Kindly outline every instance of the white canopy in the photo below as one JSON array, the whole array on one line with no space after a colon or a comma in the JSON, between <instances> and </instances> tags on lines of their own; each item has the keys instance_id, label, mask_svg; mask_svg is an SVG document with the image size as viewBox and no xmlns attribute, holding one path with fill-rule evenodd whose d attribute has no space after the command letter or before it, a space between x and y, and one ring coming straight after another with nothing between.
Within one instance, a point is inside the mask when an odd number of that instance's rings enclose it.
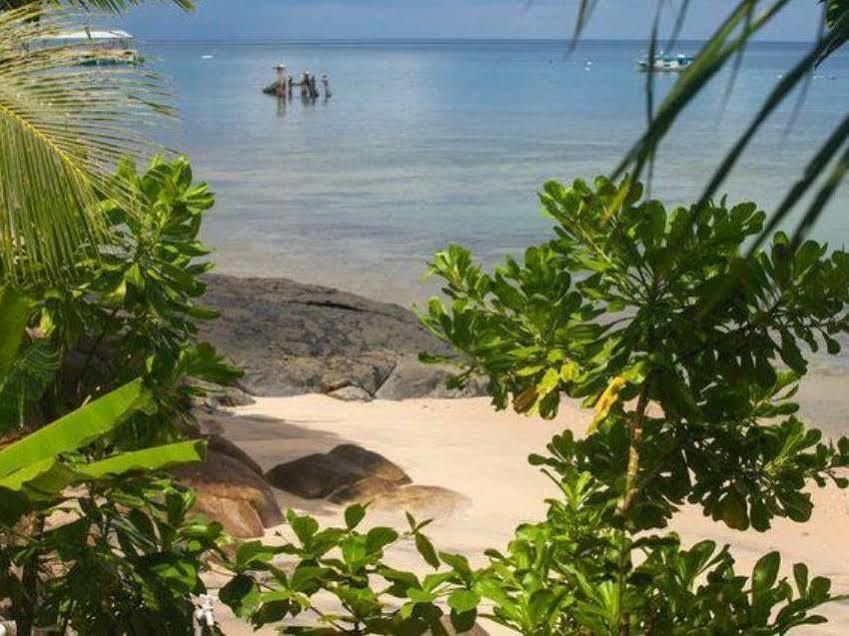
<instances>
[{"instance_id":1,"label":"white canopy","mask_svg":"<svg viewBox=\"0 0 849 636\"><path fill-rule=\"evenodd\" d=\"M82 29L77 31L73 31L61 32L46 36L42 39L47 40L79 40L83 41L92 40L108 40L131 39L134 37L129 33L122 30L102 30Z\"/></svg>"}]
</instances>

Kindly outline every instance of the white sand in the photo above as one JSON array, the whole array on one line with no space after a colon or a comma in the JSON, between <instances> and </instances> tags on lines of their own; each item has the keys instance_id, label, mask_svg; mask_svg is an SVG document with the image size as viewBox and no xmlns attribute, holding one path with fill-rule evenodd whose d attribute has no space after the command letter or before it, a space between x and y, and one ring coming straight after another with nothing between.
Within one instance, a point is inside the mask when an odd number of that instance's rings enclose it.
<instances>
[{"instance_id":1,"label":"white sand","mask_svg":"<svg viewBox=\"0 0 849 636\"><path fill-rule=\"evenodd\" d=\"M507 413L494 413L487 399L441 400L412 400L400 402L345 403L323 396L313 395L287 398L266 398L235 411L236 416L225 422L225 433L266 468L312 452L324 452L343 442L354 442L383 455L402 466L417 484L440 486L458 491L470 499L470 506L432 524L428 532L439 550L464 553L476 563L483 564L482 552L489 547L504 548L517 523L540 519L544 511L543 497L555 494L555 487L525 460L530 452L542 452L553 435L567 427L580 432L587 426L587 414L567 405L554 423ZM786 570L795 561L807 562L813 574L832 577L835 591L849 593L849 495L833 488L814 491L816 508L811 523L801 525L779 520L767 534L734 532L703 517L699 510L684 510L673 524L687 545L704 537L732 544L739 568L748 571L759 556L776 548L782 552ZM308 501L280 492L280 505L315 514L323 523L340 523L342 508L322 502ZM827 625L793 633L849 634L849 605L836 603L823 610L832 622ZM397 566L427 571L412 547L397 555ZM370 522L405 526L403 513L370 515ZM225 627L227 634L252 633L227 621ZM819 395L818 412L825 409ZM839 383L845 392L846 382L842 377ZM839 403L844 396L832 394Z\"/></svg>"}]
</instances>

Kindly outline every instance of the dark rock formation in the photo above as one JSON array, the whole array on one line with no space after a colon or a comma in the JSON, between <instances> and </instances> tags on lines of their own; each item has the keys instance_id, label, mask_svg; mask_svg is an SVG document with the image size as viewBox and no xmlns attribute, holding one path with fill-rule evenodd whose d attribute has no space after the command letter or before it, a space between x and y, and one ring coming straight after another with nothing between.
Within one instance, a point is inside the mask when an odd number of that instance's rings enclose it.
<instances>
[{"instance_id":1,"label":"dark rock formation","mask_svg":"<svg viewBox=\"0 0 849 636\"><path fill-rule=\"evenodd\" d=\"M446 390L444 385L451 372L445 367L425 365L416 359L419 352L446 354L450 349L424 329L410 311L399 306L370 300L356 295L318 286L301 284L285 279L240 278L221 275L209 276L210 287L204 303L219 310L222 317L202 325L200 337L209 341L246 371L243 387L253 395L288 395L315 392L336 395L342 399L364 399L369 396L390 399L432 396L447 397L481 394L481 385L474 383L464 392Z\"/></svg>"},{"instance_id":2,"label":"dark rock formation","mask_svg":"<svg viewBox=\"0 0 849 636\"><path fill-rule=\"evenodd\" d=\"M317 453L278 465L265 473L265 479L275 487L307 499L314 499L327 497L343 488L347 488L368 477L372 477L385 482L393 488L411 482L410 478L402 469L379 454L351 444L337 446L327 454Z\"/></svg>"},{"instance_id":3,"label":"dark rock formation","mask_svg":"<svg viewBox=\"0 0 849 636\"><path fill-rule=\"evenodd\" d=\"M366 475L377 477L395 485L402 485L412 483L411 479L401 468L378 453L363 448L354 444L343 444L332 449L328 455L337 460L353 466Z\"/></svg>"}]
</instances>

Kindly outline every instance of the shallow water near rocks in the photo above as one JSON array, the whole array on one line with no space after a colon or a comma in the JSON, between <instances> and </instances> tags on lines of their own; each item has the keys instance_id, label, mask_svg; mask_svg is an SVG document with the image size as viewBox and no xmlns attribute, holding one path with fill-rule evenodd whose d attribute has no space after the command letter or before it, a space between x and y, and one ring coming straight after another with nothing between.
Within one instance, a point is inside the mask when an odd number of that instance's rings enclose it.
<instances>
[{"instance_id":1,"label":"shallow water near rocks","mask_svg":"<svg viewBox=\"0 0 849 636\"><path fill-rule=\"evenodd\" d=\"M282 276L331 286L408 306L436 291L434 285L419 280L432 253L452 242L468 245L486 262L493 263L547 237L551 223L540 214L536 193L546 179L590 178L610 170L645 126L644 74L635 71L635 61L644 51L644 42L585 42L570 56L563 41L491 41L327 42L184 43L140 42L154 69L170 76L182 121L155 132L161 143L189 154L198 177L211 183L219 202L205 225L205 237L214 247L218 271L242 275ZM713 168L761 104L772 85L807 49L802 43L755 43L750 47L727 104L723 102L729 77L722 74L685 114L661 149L651 193L670 202L687 202L698 196ZM849 81L849 53L832 58L812 80L801 115L787 133L792 101L758 136L726 187L732 199L754 199L768 211L779 201L819 142L844 113ZM279 63L287 63L291 72L329 73L334 98L303 103L298 94L287 104L261 93ZM840 190L813 235L837 247L849 244L846 188ZM675 78L673 74L656 77L658 96L668 90ZM699 44L684 42L677 50L695 53Z\"/></svg>"}]
</instances>

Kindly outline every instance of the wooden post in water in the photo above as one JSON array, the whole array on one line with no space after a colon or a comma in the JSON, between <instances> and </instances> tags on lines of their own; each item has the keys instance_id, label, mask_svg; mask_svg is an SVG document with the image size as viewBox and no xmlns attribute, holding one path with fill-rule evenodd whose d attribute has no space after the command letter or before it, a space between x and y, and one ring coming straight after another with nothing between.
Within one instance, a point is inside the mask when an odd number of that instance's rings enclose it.
<instances>
[{"instance_id":1,"label":"wooden post in water","mask_svg":"<svg viewBox=\"0 0 849 636\"><path fill-rule=\"evenodd\" d=\"M288 80L287 77L287 65L276 65L275 69L277 73L277 80L262 90L264 93L276 96L285 99L287 95Z\"/></svg>"},{"instance_id":2,"label":"wooden post in water","mask_svg":"<svg viewBox=\"0 0 849 636\"><path fill-rule=\"evenodd\" d=\"M277 73L277 96L285 98L287 94L287 86L288 82L287 77L287 65L279 65L276 67Z\"/></svg>"}]
</instances>

